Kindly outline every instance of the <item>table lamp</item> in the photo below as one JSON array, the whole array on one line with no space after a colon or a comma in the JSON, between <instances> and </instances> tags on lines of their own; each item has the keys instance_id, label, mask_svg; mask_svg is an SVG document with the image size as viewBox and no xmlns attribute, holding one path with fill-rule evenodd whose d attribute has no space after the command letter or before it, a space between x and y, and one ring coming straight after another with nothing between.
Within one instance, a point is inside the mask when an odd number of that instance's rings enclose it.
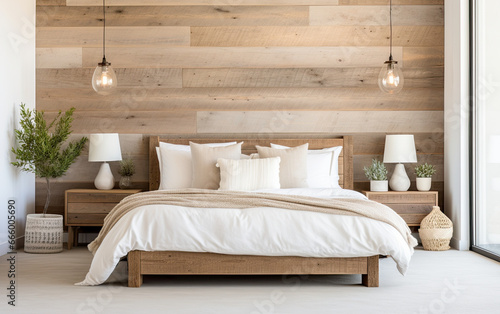
<instances>
[{"instance_id":1,"label":"table lamp","mask_svg":"<svg viewBox=\"0 0 500 314\"><path fill-rule=\"evenodd\" d=\"M384 155L383 163L397 163L389 183L390 188L395 191L407 191L410 186L410 180L402 163L416 163L417 159L414 139L414 135L386 135Z\"/></svg>"},{"instance_id":2,"label":"table lamp","mask_svg":"<svg viewBox=\"0 0 500 314\"><path fill-rule=\"evenodd\" d=\"M118 133L103 133L99 134L90 134L89 155L88 162L103 162L97 175L94 181L95 187L100 190L108 190L113 189L115 182L114 178L109 165L107 161L118 161L122 160L119 138Z\"/></svg>"}]
</instances>

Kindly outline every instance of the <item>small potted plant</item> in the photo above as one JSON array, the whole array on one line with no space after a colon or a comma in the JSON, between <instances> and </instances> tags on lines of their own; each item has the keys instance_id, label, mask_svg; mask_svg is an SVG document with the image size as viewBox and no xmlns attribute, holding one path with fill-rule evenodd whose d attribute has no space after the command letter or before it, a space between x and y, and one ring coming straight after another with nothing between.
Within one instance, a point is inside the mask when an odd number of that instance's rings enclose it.
<instances>
[{"instance_id":1,"label":"small potted plant","mask_svg":"<svg viewBox=\"0 0 500 314\"><path fill-rule=\"evenodd\" d=\"M47 191L43 214L27 214L24 251L28 253L57 253L62 251L63 216L56 214L47 214L51 196L51 179L55 179L64 175L72 164L81 153L87 141L86 136L66 144L66 142L71 132L71 125L75 108L71 108L63 114L61 110L51 123L46 122L43 111L39 111L27 109L24 104L21 104L21 112L20 129L14 131L18 145L12 148L12 152L17 160L11 164L22 171L34 173L36 177L45 179Z\"/></svg>"},{"instance_id":2,"label":"small potted plant","mask_svg":"<svg viewBox=\"0 0 500 314\"><path fill-rule=\"evenodd\" d=\"M429 191L431 187L432 177L432 176L436 171L434 166L426 163L415 167L416 181L417 190L420 191Z\"/></svg>"},{"instance_id":3,"label":"small potted plant","mask_svg":"<svg viewBox=\"0 0 500 314\"><path fill-rule=\"evenodd\" d=\"M126 158L120 162L120 168L118 172L121 176L119 183L120 190L121 189L126 189L130 188L131 182L131 178L135 173L135 166L133 160L129 158Z\"/></svg>"},{"instance_id":4,"label":"small potted plant","mask_svg":"<svg viewBox=\"0 0 500 314\"><path fill-rule=\"evenodd\" d=\"M372 159L372 164L368 167L365 166L364 169L366 177L370 180L370 190L380 192L388 191L388 184L387 177L388 171L384 164L376 159Z\"/></svg>"}]
</instances>

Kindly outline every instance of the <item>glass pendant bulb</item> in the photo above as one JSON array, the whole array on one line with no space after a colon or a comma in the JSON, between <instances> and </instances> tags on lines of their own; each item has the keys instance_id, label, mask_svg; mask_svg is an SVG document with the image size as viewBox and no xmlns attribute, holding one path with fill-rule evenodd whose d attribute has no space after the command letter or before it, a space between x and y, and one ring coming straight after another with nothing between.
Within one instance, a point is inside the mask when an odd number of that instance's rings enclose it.
<instances>
[{"instance_id":1,"label":"glass pendant bulb","mask_svg":"<svg viewBox=\"0 0 500 314\"><path fill-rule=\"evenodd\" d=\"M388 62L387 60L379 73L378 82L379 88L383 91L390 94L394 94L398 93L402 90L404 83L404 78L403 73L400 67L398 66L398 62L393 60L391 55Z\"/></svg>"},{"instance_id":2,"label":"glass pendant bulb","mask_svg":"<svg viewBox=\"0 0 500 314\"><path fill-rule=\"evenodd\" d=\"M110 94L117 85L117 78L115 73L110 62L109 64L106 60L104 56L102 62L103 63L99 63L95 70L92 79L92 84L93 88L97 93L102 95L106 95Z\"/></svg>"}]
</instances>

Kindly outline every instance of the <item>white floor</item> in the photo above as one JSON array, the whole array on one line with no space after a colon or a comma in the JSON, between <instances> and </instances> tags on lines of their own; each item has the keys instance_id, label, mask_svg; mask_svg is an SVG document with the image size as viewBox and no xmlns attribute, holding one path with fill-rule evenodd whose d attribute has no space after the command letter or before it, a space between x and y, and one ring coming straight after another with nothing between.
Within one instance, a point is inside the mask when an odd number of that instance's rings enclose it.
<instances>
[{"instance_id":1,"label":"white floor","mask_svg":"<svg viewBox=\"0 0 500 314\"><path fill-rule=\"evenodd\" d=\"M83 246L72 250L53 255L17 254L16 268L17 280L15 308L6 304L8 300L5 296L8 286L7 277L8 267L7 256L0 257L1 298L0 313L106 313L244 313L253 314L288 313L500 313L500 264L472 252L461 252L453 250L442 252L416 251L408 274L404 277L397 272L394 262L390 259L382 259L380 263L380 288L367 288L360 285L360 276L313 276L301 278L296 276L243 276L163 276L145 277L144 284L141 288L126 288L126 266L123 262L112 276L114 283L93 287L76 286L72 284L83 279L91 261L91 255Z\"/></svg>"}]
</instances>

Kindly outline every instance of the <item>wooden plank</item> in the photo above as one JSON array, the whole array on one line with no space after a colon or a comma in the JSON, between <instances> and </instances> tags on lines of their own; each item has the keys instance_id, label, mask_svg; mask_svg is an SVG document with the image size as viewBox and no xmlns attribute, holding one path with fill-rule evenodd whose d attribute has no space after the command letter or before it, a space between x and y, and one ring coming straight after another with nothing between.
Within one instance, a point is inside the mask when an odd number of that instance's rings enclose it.
<instances>
[{"instance_id":1,"label":"wooden plank","mask_svg":"<svg viewBox=\"0 0 500 314\"><path fill-rule=\"evenodd\" d=\"M66 0L36 0L36 5L39 6L61 6L66 5Z\"/></svg>"},{"instance_id":2,"label":"wooden plank","mask_svg":"<svg viewBox=\"0 0 500 314\"><path fill-rule=\"evenodd\" d=\"M182 88L182 69L156 68L114 68L115 72L118 78L118 87L141 88L153 86L156 88ZM70 69L37 69L37 89L52 88L60 89L63 88L79 88L89 90L90 83L95 68L72 68ZM100 61L96 59L96 66Z\"/></svg>"},{"instance_id":3,"label":"wooden plank","mask_svg":"<svg viewBox=\"0 0 500 314\"><path fill-rule=\"evenodd\" d=\"M389 7L385 5L381 6L369 5L371 6L310 6L310 25L389 25ZM393 6L393 25L397 26L402 25L444 25L444 6L434 5L407 5L403 6Z\"/></svg>"},{"instance_id":4,"label":"wooden plank","mask_svg":"<svg viewBox=\"0 0 500 314\"><path fill-rule=\"evenodd\" d=\"M364 192L370 200L376 201L385 204L419 204L436 205L437 196L437 192L433 191L425 192L414 191L400 192L395 192L392 191L388 192Z\"/></svg>"},{"instance_id":5,"label":"wooden plank","mask_svg":"<svg viewBox=\"0 0 500 314\"><path fill-rule=\"evenodd\" d=\"M136 161L135 158L139 158L142 156L148 156L148 150L149 134L120 134L119 136L121 152L122 152L122 158L130 158ZM80 140L79 139L84 136L89 137L89 134L73 133L69 136L68 141ZM81 158L87 161L88 155L88 145L81 152ZM113 173L115 173L113 170L112 168Z\"/></svg>"},{"instance_id":6,"label":"wooden plank","mask_svg":"<svg viewBox=\"0 0 500 314\"><path fill-rule=\"evenodd\" d=\"M392 0L393 5L421 5L419 4L428 5L444 5L444 0ZM339 0L339 5L389 5L389 0ZM69 1L75 1L71 0Z\"/></svg>"},{"instance_id":7,"label":"wooden plank","mask_svg":"<svg viewBox=\"0 0 500 314\"><path fill-rule=\"evenodd\" d=\"M88 154L81 155L62 178L55 180L55 182L59 182L59 180L65 181L65 180L73 182L93 182L99 171L101 163L97 162L88 162ZM136 174L132 178L132 183L135 182L147 181L147 176L148 162L147 155L128 155L134 162L136 169ZM119 162L109 162L111 170L114 176L116 183L115 187L118 187L118 183L120 176L118 173L120 166Z\"/></svg>"},{"instance_id":8,"label":"wooden plank","mask_svg":"<svg viewBox=\"0 0 500 314\"><path fill-rule=\"evenodd\" d=\"M428 214L432 211L433 206L437 206L437 198L435 198L428 204L388 204L390 208L391 208L396 212L399 214L418 215L422 215L426 216Z\"/></svg>"},{"instance_id":9,"label":"wooden plank","mask_svg":"<svg viewBox=\"0 0 500 314\"><path fill-rule=\"evenodd\" d=\"M54 208L64 208L64 191L71 189L91 189L96 190L93 182L94 180L75 182L67 180L63 177L60 181L51 183L51 200L49 208L49 211L52 212ZM46 187L43 181L36 181L36 192L35 201L36 207L43 208L45 202L46 192ZM148 190L148 181L133 181L133 186L131 187L143 190ZM63 210L59 213L61 214L64 212Z\"/></svg>"},{"instance_id":10,"label":"wooden plank","mask_svg":"<svg viewBox=\"0 0 500 314\"><path fill-rule=\"evenodd\" d=\"M107 190L85 189L72 189L67 196L67 200L68 204L72 206L76 203L74 206L75 209L81 208L85 203L94 203L96 208L100 206L105 207L106 202L107 203L115 204L119 202L124 198L128 196L139 192L139 190L123 190L119 189Z\"/></svg>"},{"instance_id":11,"label":"wooden plank","mask_svg":"<svg viewBox=\"0 0 500 314\"><path fill-rule=\"evenodd\" d=\"M181 46L190 46L190 28L177 26L157 26L115 27L111 26L106 28L106 47L158 47ZM43 47L102 47L102 26L100 27L37 27L36 38L36 45L38 48Z\"/></svg>"},{"instance_id":12,"label":"wooden plank","mask_svg":"<svg viewBox=\"0 0 500 314\"><path fill-rule=\"evenodd\" d=\"M367 272L367 258L360 257L348 258L320 258L288 256L260 256L238 255L227 255L211 253L183 252L141 252L142 256L141 269L141 274L182 274L186 275L193 274L328 274L332 273L339 274L359 274Z\"/></svg>"},{"instance_id":13,"label":"wooden plank","mask_svg":"<svg viewBox=\"0 0 500 314\"><path fill-rule=\"evenodd\" d=\"M343 153L343 158L342 162L339 157L339 174L342 173L344 177L343 181L342 188L349 189L353 189L353 180L354 176L353 163L353 143L352 136L344 136L344 141L342 155ZM341 171L340 163L342 163L344 169ZM339 182L342 182L342 181L339 177Z\"/></svg>"},{"instance_id":14,"label":"wooden plank","mask_svg":"<svg viewBox=\"0 0 500 314\"><path fill-rule=\"evenodd\" d=\"M363 154L376 155L383 155L384 151L386 133L366 133L364 134L357 134L353 136L354 146L354 154L359 155ZM418 154L444 154L444 134L441 130L441 132L414 134L416 150Z\"/></svg>"},{"instance_id":15,"label":"wooden plank","mask_svg":"<svg viewBox=\"0 0 500 314\"><path fill-rule=\"evenodd\" d=\"M178 5L189 6L196 5L194 6L202 5L217 6L221 5L240 6L253 6L255 5L264 6L273 5L271 6L284 5L288 6L299 5L334 5L338 4L339 0L275 0L271 1L267 0L244 0L246 1L238 0L106 0L106 6L161 6ZM102 5L101 0L66 0L68 6L97 6Z\"/></svg>"},{"instance_id":16,"label":"wooden plank","mask_svg":"<svg viewBox=\"0 0 500 314\"><path fill-rule=\"evenodd\" d=\"M200 87L234 88L289 87L376 87L378 83L378 77L381 67L368 68L364 67L351 67L347 68L290 68L280 69L258 68L247 69L229 68L203 69L183 69L183 87ZM405 80L405 88L440 88L444 87L444 68L440 67L426 68L405 68L403 72Z\"/></svg>"},{"instance_id":17,"label":"wooden plank","mask_svg":"<svg viewBox=\"0 0 500 314\"><path fill-rule=\"evenodd\" d=\"M396 97L382 92L377 86L357 88L346 87L342 88L251 88L197 88L165 89L152 84L145 87L135 88L131 87L125 88L118 85L116 94L121 96L102 96L95 93L89 85L85 88L63 88L37 89L37 109L49 111L66 110L72 107L90 111L124 111L129 112L144 109L158 111L179 111L183 112L198 111L206 111L231 110L244 111L301 110L369 110L396 111L431 110L442 111L444 102L444 88L404 88Z\"/></svg>"},{"instance_id":18,"label":"wooden plank","mask_svg":"<svg viewBox=\"0 0 500 314\"><path fill-rule=\"evenodd\" d=\"M106 26L212 26L263 25L309 25L309 6L186 6L182 6L116 6L106 11ZM102 3L97 6L65 6L55 7L41 6L37 8L37 27L71 27L102 26Z\"/></svg>"},{"instance_id":19,"label":"wooden plank","mask_svg":"<svg viewBox=\"0 0 500 314\"><path fill-rule=\"evenodd\" d=\"M405 168L408 175L411 181L415 181L414 167L420 164L425 163L433 164L436 168L436 172L433 176L433 181L444 181L444 155L440 154L417 154L418 163L405 164ZM375 158L381 161L383 160L383 155L354 155L354 181L365 181L367 180L363 170L363 167L371 164L371 160ZM392 174L394 170L395 164L385 164L388 170L389 174L389 179Z\"/></svg>"},{"instance_id":20,"label":"wooden plank","mask_svg":"<svg viewBox=\"0 0 500 314\"><path fill-rule=\"evenodd\" d=\"M50 205L47 211L47 214L53 214L64 215L64 203L60 204L62 205L55 205L57 204ZM35 208L35 213L43 213L43 210L44 206L42 205L36 205Z\"/></svg>"},{"instance_id":21,"label":"wooden plank","mask_svg":"<svg viewBox=\"0 0 500 314\"><path fill-rule=\"evenodd\" d=\"M82 66L82 48L36 48L36 68L76 68Z\"/></svg>"},{"instance_id":22,"label":"wooden plank","mask_svg":"<svg viewBox=\"0 0 500 314\"><path fill-rule=\"evenodd\" d=\"M73 225L84 226L84 225L91 226L102 226L104 219L107 215L108 214L92 214L88 213L80 214L76 214L68 213L67 217L66 217L68 226L69 225Z\"/></svg>"},{"instance_id":23,"label":"wooden plank","mask_svg":"<svg viewBox=\"0 0 500 314\"><path fill-rule=\"evenodd\" d=\"M404 47L404 56L403 58L405 67L444 67L444 47Z\"/></svg>"},{"instance_id":24,"label":"wooden plank","mask_svg":"<svg viewBox=\"0 0 500 314\"><path fill-rule=\"evenodd\" d=\"M87 202L73 202L69 203L67 209L68 213L73 214L108 214L116 205L116 203L94 203L90 204Z\"/></svg>"},{"instance_id":25,"label":"wooden plank","mask_svg":"<svg viewBox=\"0 0 500 314\"><path fill-rule=\"evenodd\" d=\"M135 68L156 67L179 68L215 68L219 67L252 68L280 68L341 67L354 66L363 67L379 67L382 61L386 60L388 52L387 47L205 47L137 48L126 49L114 48L107 49L106 53L107 59L118 67ZM95 61L102 57L102 49L96 48L83 48L83 67L95 67ZM402 60L402 47L394 47L393 53L395 60Z\"/></svg>"},{"instance_id":26,"label":"wooden plank","mask_svg":"<svg viewBox=\"0 0 500 314\"><path fill-rule=\"evenodd\" d=\"M376 46L389 45L389 26L380 26L339 25L335 26L231 26L197 27L191 27L191 46L207 46L230 47L244 46L248 47L293 46ZM425 25L421 26L393 26L393 45L398 46L444 46L444 26Z\"/></svg>"},{"instance_id":27,"label":"wooden plank","mask_svg":"<svg viewBox=\"0 0 500 314\"><path fill-rule=\"evenodd\" d=\"M217 112L201 111L197 113L197 133L231 133L235 132L256 133L269 133L278 132L285 133L306 132L357 133L378 132L415 133L426 132L441 127L443 123L443 112L429 111L410 111L406 112L394 111L313 111L299 111L291 112L283 111L267 112L257 111L253 112L247 111L238 112L222 111Z\"/></svg>"},{"instance_id":28,"label":"wooden plank","mask_svg":"<svg viewBox=\"0 0 500 314\"><path fill-rule=\"evenodd\" d=\"M151 111L118 112L114 111L88 111L84 112L80 111L76 111L74 115L73 132L78 133L112 132L123 133L146 133L155 134L178 133L194 133L196 130L196 113L192 112ZM56 112L46 112L47 119L52 119L56 116Z\"/></svg>"}]
</instances>

